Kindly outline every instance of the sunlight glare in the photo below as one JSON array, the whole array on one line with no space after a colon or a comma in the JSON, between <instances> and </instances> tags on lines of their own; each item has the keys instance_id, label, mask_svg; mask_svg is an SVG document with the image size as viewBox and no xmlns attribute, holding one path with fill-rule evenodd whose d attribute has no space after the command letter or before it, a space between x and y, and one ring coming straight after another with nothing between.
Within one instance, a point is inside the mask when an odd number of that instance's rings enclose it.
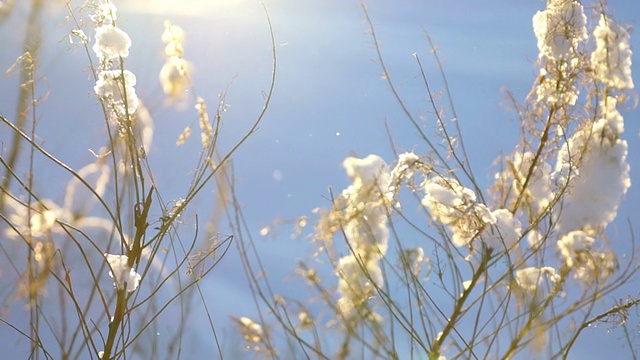
<instances>
[{"instance_id":1,"label":"sunlight glare","mask_svg":"<svg viewBox=\"0 0 640 360\"><path fill-rule=\"evenodd\" d=\"M219 0L215 1L205 0L185 0L181 1L169 0L133 0L119 5L127 11L132 12L161 15L194 16L192 17L202 16L202 14L213 10L218 11L230 11L237 10L248 3L248 0Z\"/></svg>"}]
</instances>

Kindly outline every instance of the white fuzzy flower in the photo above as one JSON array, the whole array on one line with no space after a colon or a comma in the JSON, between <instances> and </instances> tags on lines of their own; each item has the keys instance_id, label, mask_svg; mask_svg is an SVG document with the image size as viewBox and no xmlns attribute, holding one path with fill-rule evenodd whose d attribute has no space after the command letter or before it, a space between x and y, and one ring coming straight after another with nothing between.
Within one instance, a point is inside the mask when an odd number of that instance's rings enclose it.
<instances>
[{"instance_id":1,"label":"white fuzzy flower","mask_svg":"<svg viewBox=\"0 0 640 360\"><path fill-rule=\"evenodd\" d=\"M120 290L124 289L128 292L133 292L138 288L141 277L135 270L128 265L128 256L124 255L116 255L105 253L104 255L111 269L109 275L114 279L116 288Z\"/></svg>"},{"instance_id":2,"label":"white fuzzy flower","mask_svg":"<svg viewBox=\"0 0 640 360\"><path fill-rule=\"evenodd\" d=\"M110 59L119 57L126 58L129 54L129 49L131 46L131 39L123 30L111 25L103 25L96 29L95 37L96 41L92 49L100 59Z\"/></svg>"}]
</instances>

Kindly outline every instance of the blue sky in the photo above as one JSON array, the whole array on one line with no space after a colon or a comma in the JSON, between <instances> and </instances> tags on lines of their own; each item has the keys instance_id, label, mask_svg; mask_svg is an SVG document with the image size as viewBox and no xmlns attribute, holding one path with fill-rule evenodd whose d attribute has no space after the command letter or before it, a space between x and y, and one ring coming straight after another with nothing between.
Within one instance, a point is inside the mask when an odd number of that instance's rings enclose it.
<instances>
[{"instance_id":1,"label":"blue sky","mask_svg":"<svg viewBox=\"0 0 640 360\"><path fill-rule=\"evenodd\" d=\"M260 229L280 216L289 220L308 213L317 206L328 206L325 197L328 185L339 191L349 183L340 162L347 156L378 153L390 163L394 156L384 128L387 122L398 150L427 150L394 101L378 65L372 61L376 54L358 1L331 0L323 1L274 0L264 2L273 23L278 49L278 74L273 103L257 134L234 157L238 194L256 237ZM429 115L429 108L413 54L418 53L435 88L442 86L425 37L426 30L439 48L473 167L482 185L490 184L492 162L501 151L509 152L517 144L518 122L502 103L505 85L521 100L528 93L535 75L536 41L531 29L531 16L546 5L546 1L460 1L374 0L366 2L393 80L413 113ZM270 70L270 42L264 12L259 2L247 0L212 1L200 0L169 1L161 0L118 1L120 26L131 36L133 44L126 66L138 76L137 93L150 109L155 122L155 141L149 156L166 199L177 198L187 186L199 144L197 138L179 149L173 145L180 131L197 119L191 108L179 110L163 105L157 75L161 65L163 20L169 19L186 30L185 58L194 64L195 92L207 100L212 111L218 94L231 82L227 98L230 110L225 114L222 146L231 146L250 125L262 106L262 92L267 90ZM85 53L69 44L66 35L71 25L63 20L67 10L54 5L47 15L41 71L50 92L41 107L40 132L47 135L45 146L71 165L79 167L92 159L87 149L96 149L104 142L98 101L93 95ZM208 295L218 307L215 312L223 322L228 314L239 316L252 311L248 298L246 286L236 280L243 272L233 255L213 273ZM273 281L286 280L297 258L307 257L311 247L301 240L291 240L285 228L278 237L260 240ZM7 69L19 54L27 9L20 5L10 19L0 26L0 39L7 51L0 52L0 68ZM633 182L639 179L639 126L636 110L624 114ZM17 77L3 77L0 83L0 112L9 117L13 115ZM633 0L610 1L617 19L636 27L640 10ZM625 227L623 218L638 219L640 192L633 184L620 211L618 225ZM589 337L607 344L591 349L593 341L582 341L587 354L619 343L603 329ZM38 185L53 198L63 191L66 179ZM632 33L634 72L638 72L640 39ZM427 134L434 125L432 118L426 125ZM204 199L199 211L209 211Z\"/></svg>"}]
</instances>

